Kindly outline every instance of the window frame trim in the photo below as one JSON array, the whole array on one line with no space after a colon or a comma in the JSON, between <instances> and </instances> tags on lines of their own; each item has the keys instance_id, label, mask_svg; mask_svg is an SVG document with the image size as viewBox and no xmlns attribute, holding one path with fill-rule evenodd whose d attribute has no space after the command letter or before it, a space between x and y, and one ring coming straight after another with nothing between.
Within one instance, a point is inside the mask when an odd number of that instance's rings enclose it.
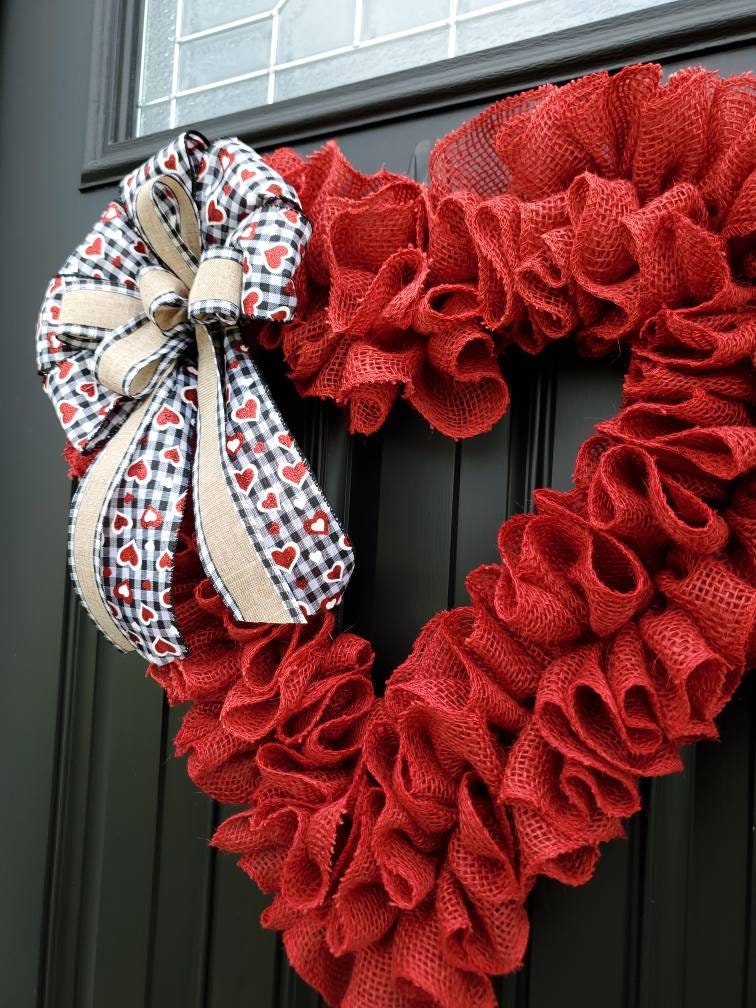
<instances>
[{"instance_id":1,"label":"window frame trim","mask_svg":"<svg viewBox=\"0 0 756 1008\"><path fill-rule=\"evenodd\" d=\"M307 141L369 125L384 123L438 110L477 105L550 82L560 82L600 70L616 70L629 63L690 58L717 50L732 48L754 40L753 0L688 0L682 3L669 3L426 65L276 103L182 126L198 127L211 138L234 134L260 150ZM177 131L171 130L133 137L141 44L143 0L96 0L85 149L80 188L84 190L115 183L134 165L146 159Z\"/></svg>"}]
</instances>

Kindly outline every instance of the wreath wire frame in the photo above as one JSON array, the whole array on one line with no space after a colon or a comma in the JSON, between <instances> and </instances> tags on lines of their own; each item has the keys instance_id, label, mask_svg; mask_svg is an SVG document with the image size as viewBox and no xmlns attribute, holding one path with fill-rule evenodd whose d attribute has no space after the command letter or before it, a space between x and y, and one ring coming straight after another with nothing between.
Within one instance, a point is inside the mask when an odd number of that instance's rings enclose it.
<instances>
[{"instance_id":1,"label":"wreath wire frame","mask_svg":"<svg viewBox=\"0 0 756 1008\"><path fill-rule=\"evenodd\" d=\"M619 414L599 426L578 452L572 491L537 490L534 513L511 517L499 531L500 563L480 566L466 577L471 603L433 616L378 699L371 684L372 647L353 633L334 634L334 614L326 611L305 626L236 624L202 573L188 515L174 572L174 602L191 657L150 671L173 704L191 702L175 742L193 781L217 801L247 806L220 824L213 838L272 899L261 920L281 932L291 964L331 1005L343 1008L494 1008L491 976L519 968L528 939L527 897L539 874L576 886L589 881L603 842L624 835L623 821L640 808L639 779L679 771L681 746L718 735L714 719L733 694L756 651L756 431L754 427L756 332L756 80L687 68L663 83L658 65L640 65L538 89L496 103L435 145L427 187L387 171L361 175L329 143L306 160L284 148L268 160L296 189L315 232L298 277L299 322L257 329L260 347L281 346L300 395L328 397L345 407L351 431L377 431L400 393L440 432L459 439L490 428L506 410L509 398L497 357L512 342L532 353L571 334L587 356L627 347L631 355ZM72 475L80 475L87 462L69 448Z\"/></svg>"}]
</instances>

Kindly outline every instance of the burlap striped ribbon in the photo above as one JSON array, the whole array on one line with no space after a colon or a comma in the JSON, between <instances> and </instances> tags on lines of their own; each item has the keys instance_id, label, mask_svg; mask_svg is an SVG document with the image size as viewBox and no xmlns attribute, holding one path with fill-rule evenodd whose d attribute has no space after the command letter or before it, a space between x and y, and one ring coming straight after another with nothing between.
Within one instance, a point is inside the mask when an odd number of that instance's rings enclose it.
<instances>
[{"instance_id":1,"label":"burlap striped ribbon","mask_svg":"<svg viewBox=\"0 0 756 1008\"><path fill-rule=\"evenodd\" d=\"M176 137L123 179L118 194L48 286L37 324L37 361L45 387L72 447L79 453L96 453L73 498L68 553L74 584L90 614L113 643L124 650L136 649L154 663L164 664L187 655L172 598L173 568L185 516L185 535L194 534L204 570L233 618L243 623L301 623L321 608L337 605L355 563L351 545L272 400L244 338L245 327L252 319L274 325L293 320L297 302L296 272L312 230L294 189L252 149L234 137L211 141L193 131Z\"/></svg>"},{"instance_id":2,"label":"burlap striped ribbon","mask_svg":"<svg viewBox=\"0 0 756 1008\"><path fill-rule=\"evenodd\" d=\"M247 622L301 622L285 604L229 491L231 480L225 445L222 375L215 346L207 325L207 305L212 305L231 322L239 315L242 265L237 259L219 257L201 260L200 226L194 201L179 180L166 174L144 182L136 196L136 222L147 243L167 268L147 267L141 273L138 293L131 294L85 285L68 287L62 298L60 324L110 330L95 354L97 381L118 394L139 400L139 405L101 451L78 490L70 533L70 557L73 574L90 614L110 640L123 650L134 649L103 597L100 582L101 568L109 563L97 549L113 492L134 454L128 450L144 432L162 400L159 389L173 369L182 346L171 339L171 332L188 318L193 322L197 362L197 438L193 468L197 520L201 525L206 572L224 592L237 619ZM172 227L155 196L159 186L166 186L175 197L177 227Z\"/></svg>"}]
</instances>

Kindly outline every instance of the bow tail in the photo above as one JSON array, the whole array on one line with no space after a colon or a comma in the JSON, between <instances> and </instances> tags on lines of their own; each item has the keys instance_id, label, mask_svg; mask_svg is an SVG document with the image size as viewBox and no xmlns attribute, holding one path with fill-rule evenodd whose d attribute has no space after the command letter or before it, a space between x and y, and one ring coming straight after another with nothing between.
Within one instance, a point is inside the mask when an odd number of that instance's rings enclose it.
<instances>
[{"instance_id":1,"label":"bow tail","mask_svg":"<svg viewBox=\"0 0 756 1008\"><path fill-rule=\"evenodd\" d=\"M73 582L85 607L102 632L122 651L138 650L156 664L163 664L188 653L177 625L171 599L173 558L187 495L191 466L191 442L195 431L196 386L194 377L184 366L173 369L154 392L136 403L133 411L90 466L74 497L69 528L69 559Z\"/></svg>"},{"instance_id":2,"label":"bow tail","mask_svg":"<svg viewBox=\"0 0 756 1008\"><path fill-rule=\"evenodd\" d=\"M220 448L226 485L233 501L235 520L251 550L256 579L262 566L269 584L275 588L284 611L274 622L302 623L323 606L335 606L350 576L355 560L348 540L275 405L266 386L237 330L214 334L213 347L206 338L207 360L214 368L215 421L219 426L214 441ZM247 607L234 606L234 600L223 594L225 603L244 621L271 620L269 615L262 615L255 596ZM205 514L206 501L198 501L195 513ZM201 429L205 414L200 404Z\"/></svg>"},{"instance_id":3,"label":"bow tail","mask_svg":"<svg viewBox=\"0 0 756 1008\"><path fill-rule=\"evenodd\" d=\"M305 621L285 581L266 555L261 539L262 515L254 509L248 493L257 476L253 465L239 468L235 461L246 435L239 433L239 446L232 444L226 433L226 412L233 372L226 369L225 345L230 337L224 334L215 341L205 325L196 324L198 354L198 430L193 472L194 508L198 547L205 571L234 618L241 622L293 623Z\"/></svg>"}]
</instances>

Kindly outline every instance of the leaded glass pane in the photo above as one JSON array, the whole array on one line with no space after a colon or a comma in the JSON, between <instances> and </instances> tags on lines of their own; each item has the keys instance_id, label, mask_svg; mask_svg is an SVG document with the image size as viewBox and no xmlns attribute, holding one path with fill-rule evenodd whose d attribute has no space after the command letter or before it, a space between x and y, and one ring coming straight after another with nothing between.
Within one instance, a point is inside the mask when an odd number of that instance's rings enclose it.
<instances>
[{"instance_id":1,"label":"leaded glass pane","mask_svg":"<svg viewBox=\"0 0 756 1008\"><path fill-rule=\"evenodd\" d=\"M271 27L270 21L265 21L180 43L178 84L180 91L213 84L220 79L233 78L254 71L267 69L269 63Z\"/></svg>"},{"instance_id":2,"label":"leaded glass pane","mask_svg":"<svg viewBox=\"0 0 756 1008\"><path fill-rule=\"evenodd\" d=\"M363 9L363 37L371 39L424 26L447 18L449 14L449 0L412 0L412 2L401 2L387 3L383 0L364 0Z\"/></svg>"},{"instance_id":3,"label":"leaded glass pane","mask_svg":"<svg viewBox=\"0 0 756 1008\"><path fill-rule=\"evenodd\" d=\"M277 63L286 63L352 45L354 35L355 0L331 0L326 4L314 3L310 0L287 0L279 12Z\"/></svg>"},{"instance_id":4,"label":"leaded glass pane","mask_svg":"<svg viewBox=\"0 0 756 1008\"><path fill-rule=\"evenodd\" d=\"M462 54L481 51L491 47L493 38L500 45L542 35L647 7L654 6L663 0L645 0L641 3L636 0L591 0L589 9L584 0L530 0L526 2L516 3L503 9L460 21L457 27L456 52Z\"/></svg>"},{"instance_id":5,"label":"leaded glass pane","mask_svg":"<svg viewBox=\"0 0 756 1008\"><path fill-rule=\"evenodd\" d=\"M223 109L223 114L229 114L264 105L267 100L268 76L256 77L236 83L205 90L180 97L176 101L176 122L184 124L201 121L218 115L218 108Z\"/></svg>"},{"instance_id":6,"label":"leaded glass pane","mask_svg":"<svg viewBox=\"0 0 756 1008\"><path fill-rule=\"evenodd\" d=\"M282 70L276 73L275 98L280 100L312 93L417 65L419 49L426 55L422 62L431 62L444 58L447 33L441 29L418 36L392 40L380 45L368 47Z\"/></svg>"},{"instance_id":7,"label":"leaded glass pane","mask_svg":"<svg viewBox=\"0 0 756 1008\"><path fill-rule=\"evenodd\" d=\"M474 0L145 0L139 102L136 119L140 135L350 84L407 69L630 12L640 11L669 0Z\"/></svg>"},{"instance_id":8,"label":"leaded glass pane","mask_svg":"<svg viewBox=\"0 0 756 1008\"><path fill-rule=\"evenodd\" d=\"M181 31L185 35L213 28L255 15L268 13L275 3L270 0L203 0L183 0Z\"/></svg>"},{"instance_id":9,"label":"leaded glass pane","mask_svg":"<svg viewBox=\"0 0 756 1008\"><path fill-rule=\"evenodd\" d=\"M167 100L150 105L144 106L139 110L139 118L138 131L140 135L145 135L158 132L169 129L171 124L171 102Z\"/></svg>"},{"instance_id":10,"label":"leaded glass pane","mask_svg":"<svg viewBox=\"0 0 756 1008\"><path fill-rule=\"evenodd\" d=\"M173 69L173 53L175 44L176 24L176 0L146 0L140 91L141 104L158 99L169 97L171 93Z\"/></svg>"}]
</instances>

